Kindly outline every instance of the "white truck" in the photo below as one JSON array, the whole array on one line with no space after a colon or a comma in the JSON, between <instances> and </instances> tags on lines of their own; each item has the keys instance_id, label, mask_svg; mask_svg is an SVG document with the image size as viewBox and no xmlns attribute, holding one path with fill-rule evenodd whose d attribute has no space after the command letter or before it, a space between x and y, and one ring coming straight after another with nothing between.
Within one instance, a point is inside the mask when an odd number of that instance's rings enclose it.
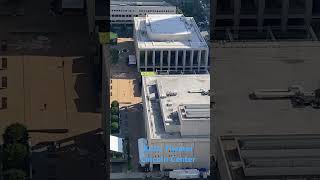
<instances>
[{"instance_id":1,"label":"white truck","mask_svg":"<svg viewBox=\"0 0 320 180\"><path fill-rule=\"evenodd\" d=\"M178 170L174 170L169 172L169 178L174 179L180 180L183 179L189 179L200 178L200 171L196 169L180 169Z\"/></svg>"}]
</instances>

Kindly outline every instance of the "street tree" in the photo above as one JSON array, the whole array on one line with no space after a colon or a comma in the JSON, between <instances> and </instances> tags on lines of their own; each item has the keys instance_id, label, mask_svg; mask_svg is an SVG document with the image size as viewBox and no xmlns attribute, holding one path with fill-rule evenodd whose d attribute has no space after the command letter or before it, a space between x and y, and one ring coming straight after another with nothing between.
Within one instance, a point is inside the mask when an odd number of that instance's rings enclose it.
<instances>
[{"instance_id":1,"label":"street tree","mask_svg":"<svg viewBox=\"0 0 320 180\"><path fill-rule=\"evenodd\" d=\"M11 169L4 172L4 180L25 180L26 178L26 174L23 170L17 169Z\"/></svg>"},{"instance_id":2,"label":"street tree","mask_svg":"<svg viewBox=\"0 0 320 180\"><path fill-rule=\"evenodd\" d=\"M27 145L28 143L28 134L27 129L24 125L17 123L15 123L7 127L3 135L4 145L9 144L17 143L21 143Z\"/></svg>"},{"instance_id":3,"label":"street tree","mask_svg":"<svg viewBox=\"0 0 320 180\"><path fill-rule=\"evenodd\" d=\"M119 102L115 100L111 103L111 107L119 107Z\"/></svg>"},{"instance_id":4,"label":"street tree","mask_svg":"<svg viewBox=\"0 0 320 180\"><path fill-rule=\"evenodd\" d=\"M111 110L111 115L118 115L119 113L119 108L117 107L111 107L110 112Z\"/></svg>"},{"instance_id":5,"label":"street tree","mask_svg":"<svg viewBox=\"0 0 320 180\"><path fill-rule=\"evenodd\" d=\"M111 125L111 132L112 132L115 133L113 132L118 132L119 125L118 122L112 122Z\"/></svg>"},{"instance_id":6,"label":"street tree","mask_svg":"<svg viewBox=\"0 0 320 180\"><path fill-rule=\"evenodd\" d=\"M119 121L119 116L115 115L111 115L111 123L116 122L118 123Z\"/></svg>"},{"instance_id":7,"label":"street tree","mask_svg":"<svg viewBox=\"0 0 320 180\"><path fill-rule=\"evenodd\" d=\"M19 169L25 169L26 165L26 161L28 156L28 147L23 144L19 143L15 143L13 144L9 144L3 148L3 163L4 169L16 168Z\"/></svg>"}]
</instances>

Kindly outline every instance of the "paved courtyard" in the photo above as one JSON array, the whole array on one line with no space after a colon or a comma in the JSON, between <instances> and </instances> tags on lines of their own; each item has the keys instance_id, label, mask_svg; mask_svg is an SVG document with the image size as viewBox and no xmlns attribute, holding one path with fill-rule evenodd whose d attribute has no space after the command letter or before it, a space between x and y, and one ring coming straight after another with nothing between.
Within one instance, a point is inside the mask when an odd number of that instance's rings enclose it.
<instances>
[{"instance_id":1,"label":"paved courtyard","mask_svg":"<svg viewBox=\"0 0 320 180\"><path fill-rule=\"evenodd\" d=\"M0 95L7 98L8 105L6 109L0 110L0 116L3 120L0 127L2 133L6 126L14 122L19 122L25 124L29 130L64 129L68 129L70 133L64 134L47 134L31 133L31 142L34 144L44 141L51 141L75 135L78 133L85 132L100 127L100 114L94 111L98 101L92 78L92 69L88 68L79 72L75 72L78 66L85 66L90 67L85 63L80 63L74 62L75 57L56 57L34 56L5 56L8 60L8 69L0 71L0 76L6 76L8 80L8 87L0 90Z\"/></svg>"},{"instance_id":2,"label":"paved courtyard","mask_svg":"<svg viewBox=\"0 0 320 180\"><path fill-rule=\"evenodd\" d=\"M139 79L139 75L135 66L128 67L127 63L127 59L129 55L134 55L134 45L132 39L128 38L118 38L118 44L112 47L119 50L119 61L115 64L111 64L111 84L110 82L111 93L110 102L117 100L120 104L121 126L122 136L126 136L129 138L130 154L132 158L131 163L133 171L138 171L139 166L138 147L138 139L145 136L144 123L142 115L141 95L140 88Z\"/></svg>"}]
</instances>

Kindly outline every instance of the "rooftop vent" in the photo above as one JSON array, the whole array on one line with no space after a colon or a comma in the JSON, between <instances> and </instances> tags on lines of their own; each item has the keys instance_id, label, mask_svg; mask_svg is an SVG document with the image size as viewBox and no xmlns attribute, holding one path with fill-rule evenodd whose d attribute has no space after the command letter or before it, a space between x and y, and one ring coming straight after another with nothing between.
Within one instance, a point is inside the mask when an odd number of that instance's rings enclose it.
<instances>
[{"instance_id":1,"label":"rooftop vent","mask_svg":"<svg viewBox=\"0 0 320 180\"><path fill-rule=\"evenodd\" d=\"M173 108L169 108L168 110L169 112L173 112Z\"/></svg>"},{"instance_id":2,"label":"rooftop vent","mask_svg":"<svg viewBox=\"0 0 320 180\"><path fill-rule=\"evenodd\" d=\"M174 121L170 118L167 118L165 121L166 123Z\"/></svg>"},{"instance_id":3,"label":"rooftop vent","mask_svg":"<svg viewBox=\"0 0 320 180\"><path fill-rule=\"evenodd\" d=\"M175 91L167 91L166 94L168 96L176 96L177 94L177 92Z\"/></svg>"},{"instance_id":4,"label":"rooftop vent","mask_svg":"<svg viewBox=\"0 0 320 180\"><path fill-rule=\"evenodd\" d=\"M206 91L206 90L202 88L200 89L193 89L188 91L188 93L201 93Z\"/></svg>"}]
</instances>

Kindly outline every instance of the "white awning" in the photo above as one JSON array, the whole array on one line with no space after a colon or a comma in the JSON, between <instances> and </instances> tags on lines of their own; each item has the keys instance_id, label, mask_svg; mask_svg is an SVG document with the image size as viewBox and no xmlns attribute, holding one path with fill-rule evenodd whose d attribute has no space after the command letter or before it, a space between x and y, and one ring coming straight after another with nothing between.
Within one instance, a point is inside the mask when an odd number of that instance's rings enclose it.
<instances>
[{"instance_id":1,"label":"white awning","mask_svg":"<svg viewBox=\"0 0 320 180\"><path fill-rule=\"evenodd\" d=\"M137 64L137 63L135 55L129 55L129 60L128 64L130 65L134 65Z\"/></svg>"},{"instance_id":2,"label":"white awning","mask_svg":"<svg viewBox=\"0 0 320 180\"><path fill-rule=\"evenodd\" d=\"M123 153L123 138L121 138L114 136L110 135L110 150L113 151Z\"/></svg>"}]
</instances>

